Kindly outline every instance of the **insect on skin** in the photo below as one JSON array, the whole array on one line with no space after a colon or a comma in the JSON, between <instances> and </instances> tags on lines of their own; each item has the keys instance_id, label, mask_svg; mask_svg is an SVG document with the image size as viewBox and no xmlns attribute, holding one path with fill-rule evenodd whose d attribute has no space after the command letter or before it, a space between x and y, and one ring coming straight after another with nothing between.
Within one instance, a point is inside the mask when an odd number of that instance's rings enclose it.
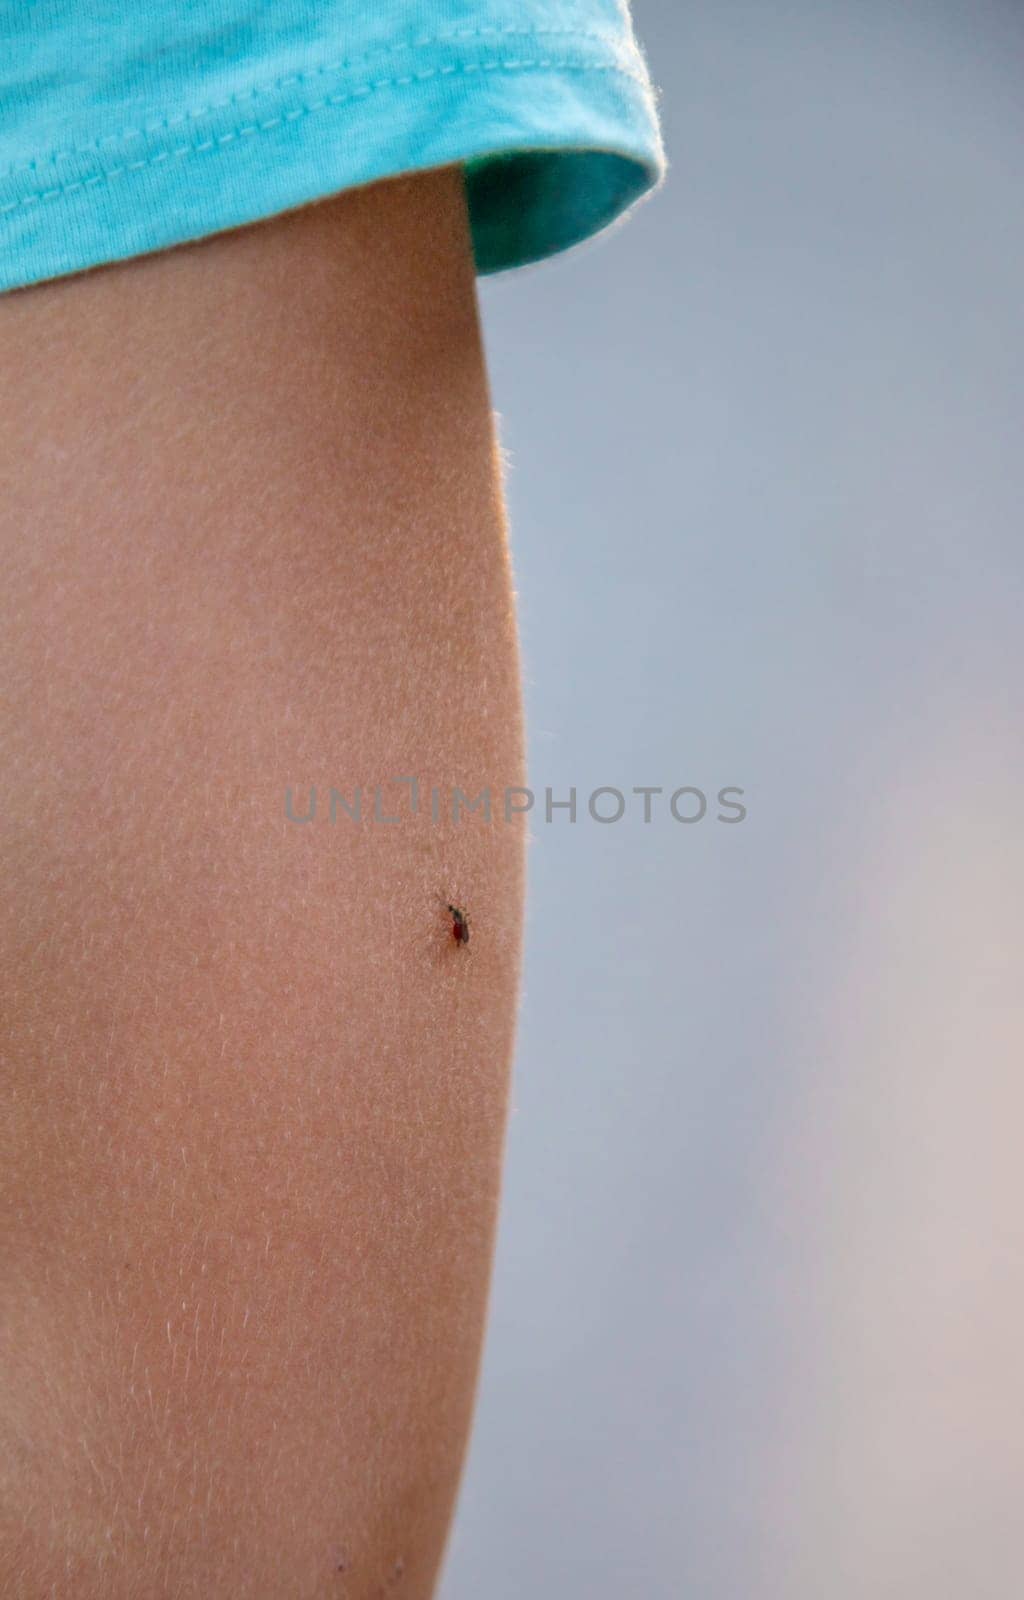
<instances>
[{"instance_id":1,"label":"insect on skin","mask_svg":"<svg viewBox=\"0 0 1024 1600\"><path fill-rule=\"evenodd\" d=\"M456 943L462 945L468 945L470 934L469 923L465 913L455 905L449 903L447 909L452 918L452 936Z\"/></svg>"}]
</instances>

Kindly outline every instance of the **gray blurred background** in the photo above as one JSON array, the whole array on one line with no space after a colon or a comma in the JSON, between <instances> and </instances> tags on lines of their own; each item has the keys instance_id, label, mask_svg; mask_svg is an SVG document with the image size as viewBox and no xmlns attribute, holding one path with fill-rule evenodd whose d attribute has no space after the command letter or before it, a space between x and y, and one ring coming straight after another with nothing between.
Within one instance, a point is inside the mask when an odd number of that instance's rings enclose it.
<instances>
[{"instance_id":1,"label":"gray blurred background","mask_svg":"<svg viewBox=\"0 0 1024 1600\"><path fill-rule=\"evenodd\" d=\"M1024 8L1017 2L636 0L636 23L662 92L671 179L625 226L566 259L482 287L495 397L507 450L534 787L581 791L581 821L534 826L525 983L501 1237L477 1425L441 1594L444 1600L855 1600L1017 1600L1024 1592L1024 1254L1022 946L1024 359ZM663 809L604 828L586 818L586 795L599 784L745 788L747 821L680 826Z\"/></svg>"}]
</instances>

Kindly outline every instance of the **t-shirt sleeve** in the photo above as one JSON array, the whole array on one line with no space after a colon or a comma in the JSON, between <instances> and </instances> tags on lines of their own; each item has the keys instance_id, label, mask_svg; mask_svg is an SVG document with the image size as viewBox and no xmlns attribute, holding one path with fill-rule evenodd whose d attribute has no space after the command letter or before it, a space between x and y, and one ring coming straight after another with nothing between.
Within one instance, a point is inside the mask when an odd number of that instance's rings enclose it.
<instances>
[{"instance_id":1,"label":"t-shirt sleeve","mask_svg":"<svg viewBox=\"0 0 1024 1600\"><path fill-rule=\"evenodd\" d=\"M652 83L633 31L627 0L231 0L188 6L178 0L37 0L0 7L0 289L8 289L198 239L376 180L455 163L464 167L476 262L480 274L515 267L572 246L612 223L661 179L664 160Z\"/></svg>"}]
</instances>

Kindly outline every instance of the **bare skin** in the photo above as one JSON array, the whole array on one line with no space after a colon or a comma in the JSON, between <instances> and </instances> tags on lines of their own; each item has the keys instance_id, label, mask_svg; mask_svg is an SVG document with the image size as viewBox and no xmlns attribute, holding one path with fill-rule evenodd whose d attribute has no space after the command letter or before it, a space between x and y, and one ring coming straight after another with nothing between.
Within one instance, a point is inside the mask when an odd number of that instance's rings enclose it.
<instances>
[{"instance_id":1,"label":"bare skin","mask_svg":"<svg viewBox=\"0 0 1024 1600\"><path fill-rule=\"evenodd\" d=\"M427 788L501 791L523 781L518 664L500 488L461 181L451 170L364 190L227 236L0 298L0 537L5 580L0 597L0 876L0 1593L6 1600L429 1596L443 1549L470 1416L490 1269L518 978L523 834L500 817L430 820ZM401 775L419 777L423 810L412 819L407 788L385 787L382 808L401 823L373 822L373 787ZM364 790L364 821L328 817L330 787ZM466 912L471 942L455 938L450 904Z\"/></svg>"}]
</instances>

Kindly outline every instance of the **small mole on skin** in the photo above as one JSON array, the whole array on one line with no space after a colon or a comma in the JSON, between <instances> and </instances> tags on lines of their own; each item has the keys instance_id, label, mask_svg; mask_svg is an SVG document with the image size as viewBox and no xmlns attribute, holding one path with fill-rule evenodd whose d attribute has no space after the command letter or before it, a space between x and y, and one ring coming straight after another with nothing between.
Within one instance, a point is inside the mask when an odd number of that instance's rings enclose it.
<instances>
[{"instance_id":1,"label":"small mole on skin","mask_svg":"<svg viewBox=\"0 0 1024 1600\"><path fill-rule=\"evenodd\" d=\"M469 922L464 911L449 902L447 908L452 918L452 935L455 942L462 945L468 945L470 935Z\"/></svg>"}]
</instances>

